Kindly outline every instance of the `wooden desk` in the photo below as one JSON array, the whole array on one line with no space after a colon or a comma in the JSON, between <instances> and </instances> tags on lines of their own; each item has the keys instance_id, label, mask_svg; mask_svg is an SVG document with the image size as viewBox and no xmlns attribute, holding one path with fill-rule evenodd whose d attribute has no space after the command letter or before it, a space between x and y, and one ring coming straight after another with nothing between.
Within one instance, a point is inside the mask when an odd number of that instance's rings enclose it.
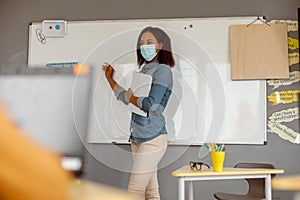
<instances>
[{"instance_id":1,"label":"wooden desk","mask_svg":"<svg viewBox=\"0 0 300 200\"><path fill-rule=\"evenodd\" d=\"M265 190L266 200L271 200L272 198L271 178L271 174L280 174L285 172L281 169L265 169L243 168L224 168L223 172L213 172L212 169L204 169L201 171L194 171L190 169L189 165L186 165L172 173L172 176L178 177L178 200L184 200L185 196L185 182L188 181L188 192L189 200L193 200L193 190L192 181L209 180L220 180L233 179L256 178L265 178Z\"/></svg>"},{"instance_id":2,"label":"wooden desk","mask_svg":"<svg viewBox=\"0 0 300 200\"><path fill-rule=\"evenodd\" d=\"M277 177L272 180L272 187L277 190L283 190L290 191L294 191L294 200L300 200L300 175L291 175L287 176Z\"/></svg>"}]
</instances>

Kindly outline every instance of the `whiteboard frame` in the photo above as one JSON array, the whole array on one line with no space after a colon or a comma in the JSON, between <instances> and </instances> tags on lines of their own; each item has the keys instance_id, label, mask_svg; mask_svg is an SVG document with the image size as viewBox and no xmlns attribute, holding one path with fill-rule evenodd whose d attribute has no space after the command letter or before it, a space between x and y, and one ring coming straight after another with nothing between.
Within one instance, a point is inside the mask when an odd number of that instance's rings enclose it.
<instances>
[{"instance_id":1,"label":"whiteboard frame","mask_svg":"<svg viewBox=\"0 0 300 200\"><path fill-rule=\"evenodd\" d=\"M218 20L220 19L225 20L242 19L249 20L249 24L257 18L257 16L249 17L228 17L206 18L192 18L170 19L145 19L123 20L109 20L87 21L74 21L68 22L68 25L72 25L79 24L81 25L94 24L96 25L100 23L130 23L134 22L139 23L145 23L157 21L162 22L175 22L179 20L187 22L191 22L199 20ZM29 67L35 67L35 65L39 66L43 65L44 66L50 62L58 62L61 60L44 60L43 59L44 63L35 63L35 55L33 43L34 37L33 38L34 31L34 27L40 26L41 22L33 22L29 27L29 35L28 58L28 63ZM264 117L265 121L264 126L264 140L256 143L252 143L237 141L239 142L222 142L228 144L263 144L267 141L266 122L267 109L266 106L266 99L264 99ZM117 141L117 140L109 142L105 140L101 141L100 139L96 141L87 141L90 143L109 143L128 144L128 141ZM174 141L169 144L180 145L187 145L187 143L176 141ZM83 58L76 60L72 59L63 60L66 62L72 62L76 61L80 62L80 61L84 60ZM202 145L204 142L195 142L190 145ZM266 96L266 82L264 81L264 96ZM57 40L52 38L48 40ZM69 35L73 33L69 31Z\"/></svg>"}]
</instances>

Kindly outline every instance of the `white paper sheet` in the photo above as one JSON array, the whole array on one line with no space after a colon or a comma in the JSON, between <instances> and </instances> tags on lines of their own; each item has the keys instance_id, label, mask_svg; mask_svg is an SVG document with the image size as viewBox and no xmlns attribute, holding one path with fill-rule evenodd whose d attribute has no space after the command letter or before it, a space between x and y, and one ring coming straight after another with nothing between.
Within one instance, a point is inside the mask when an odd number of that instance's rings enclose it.
<instances>
[{"instance_id":1,"label":"white paper sheet","mask_svg":"<svg viewBox=\"0 0 300 200\"><path fill-rule=\"evenodd\" d=\"M131 87L130 87L133 92L134 95L138 97L148 97L151 88L152 80L152 76L145 74L144 74L137 72L133 72L132 79ZM147 116L147 113L134 105L130 103L128 107L130 111L143 116Z\"/></svg>"}]
</instances>

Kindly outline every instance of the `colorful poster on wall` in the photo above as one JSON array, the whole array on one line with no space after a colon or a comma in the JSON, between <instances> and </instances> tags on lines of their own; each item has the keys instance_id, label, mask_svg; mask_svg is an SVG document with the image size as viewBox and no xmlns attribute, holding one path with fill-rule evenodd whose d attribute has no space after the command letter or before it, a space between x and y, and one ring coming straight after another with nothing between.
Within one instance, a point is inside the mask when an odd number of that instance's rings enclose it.
<instances>
[{"instance_id":1,"label":"colorful poster on wall","mask_svg":"<svg viewBox=\"0 0 300 200\"><path fill-rule=\"evenodd\" d=\"M280 137L285 140L298 144L300 143L299 126L299 101L300 87L299 52L298 29L298 21L286 20L273 20L269 23L274 24L283 23L288 25L288 40L289 72L289 79L279 80L267 80L267 93L268 125L267 123L269 133L277 134Z\"/></svg>"}]
</instances>

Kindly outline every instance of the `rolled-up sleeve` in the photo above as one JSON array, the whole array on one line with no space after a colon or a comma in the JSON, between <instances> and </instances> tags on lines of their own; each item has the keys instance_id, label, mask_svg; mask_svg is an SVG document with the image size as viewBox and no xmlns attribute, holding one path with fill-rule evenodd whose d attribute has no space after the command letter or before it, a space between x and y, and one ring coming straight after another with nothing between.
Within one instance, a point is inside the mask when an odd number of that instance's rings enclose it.
<instances>
[{"instance_id":1,"label":"rolled-up sleeve","mask_svg":"<svg viewBox=\"0 0 300 200\"><path fill-rule=\"evenodd\" d=\"M118 88L114 91L115 97L118 98L116 99L121 101L125 104L128 105L128 103L125 99L125 96L126 90L120 86L118 86Z\"/></svg>"}]
</instances>

